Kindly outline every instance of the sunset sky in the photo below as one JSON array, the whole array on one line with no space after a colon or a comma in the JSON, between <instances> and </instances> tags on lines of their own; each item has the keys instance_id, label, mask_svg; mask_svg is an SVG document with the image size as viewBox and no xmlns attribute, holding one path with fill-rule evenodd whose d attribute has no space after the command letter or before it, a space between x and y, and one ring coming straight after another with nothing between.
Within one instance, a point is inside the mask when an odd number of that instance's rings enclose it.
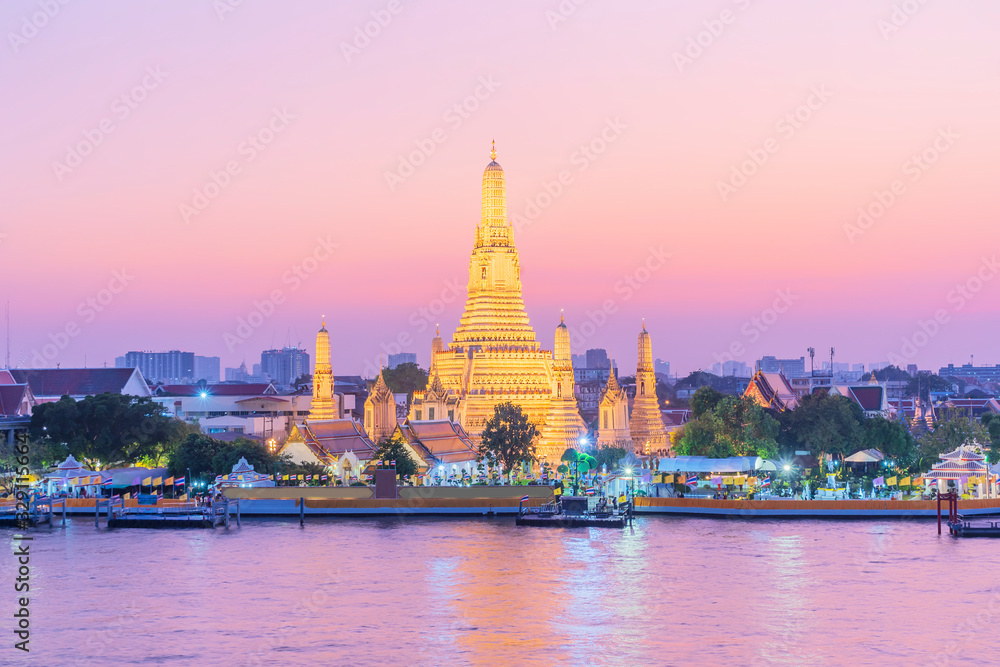
<instances>
[{"instance_id":1,"label":"sunset sky","mask_svg":"<svg viewBox=\"0 0 1000 667\"><path fill-rule=\"evenodd\" d=\"M748 365L764 354L793 357L837 347L837 360L867 363L894 358L930 369L949 363L1000 364L996 333L1000 304L997 162L1000 141L1000 5L988 0L955 2L742 0L643 2L515 0L506 3L389 1L276 3L259 0L69 3L10 0L0 5L0 78L5 122L0 125L0 267L11 309L11 365L109 366L127 350L184 350L221 357L223 366L259 362L261 349L301 343L311 352L322 315L331 333L335 374L358 374L387 352L410 351L426 366L435 321L447 342L461 315L484 169L493 138L506 175L510 212L524 221L516 232L525 302L538 338L550 348L561 308L575 332L573 352L612 347L623 372L633 371L641 317L652 335L654 353L680 373L710 366L732 347Z\"/></svg>"}]
</instances>

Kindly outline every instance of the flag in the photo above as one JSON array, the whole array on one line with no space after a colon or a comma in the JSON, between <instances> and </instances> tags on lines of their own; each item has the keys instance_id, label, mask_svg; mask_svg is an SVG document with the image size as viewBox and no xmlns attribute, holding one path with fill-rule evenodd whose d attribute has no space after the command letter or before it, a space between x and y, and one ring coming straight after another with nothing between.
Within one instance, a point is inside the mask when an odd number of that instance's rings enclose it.
<instances>
[{"instance_id":1,"label":"flag","mask_svg":"<svg viewBox=\"0 0 1000 667\"><path fill-rule=\"evenodd\" d=\"M899 485L901 486L905 486L909 487L912 486L911 479L910 477L905 477L900 481Z\"/></svg>"},{"instance_id":2,"label":"flag","mask_svg":"<svg viewBox=\"0 0 1000 667\"><path fill-rule=\"evenodd\" d=\"M122 498L118 495L116 494L112 496L110 500L113 502L117 502Z\"/></svg>"},{"instance_id":3,"label":"flag","mask_svg":"<svg viewBox=\"0 0 1000 667\"><path fill-rule=\"evenodd\" d=\"M523 495L520 500L522 503L530 501L529 500L529 495Z\"/></svg>"},{"instance_id":4,"label":"flag","mask_svg":"<svg viewBox=\"0 0 1000 667\"><path fill-rule=\"evenodd\" d=\"M174 481L175 486L184 486L186 483L186 478L184 477L180 477L182 478L178 478Z\"/></svg>"},{"instance_id":5,"label":"flag","mask_svg":"<svg viewBox=\"0 0 1000 667\"><path fill-rule=\"evenodd\" d=\"M328 478L326 474L324 474L320 476L320 481L327 481Z\"/></svg>"},{"instance_id":6,"label":"flag","mask_svg":"<svg viewBox=\"0 0 1000 667\"><path fill-rule=\"evenodd\" d=\"M282 476L282 480L285 481L289 481L289 474L285 474Z\"/></svg>"},{"instance_id":7,"label":"flag","mask_svg":"<svg viewBox=\"0 0 1000 667\"><path fill-rule=\"evenodd\" d=\"M764 477L760 482L760 484L761 488L765 488L770 486L771 485L771 481L770 477Z\"/></svg>"},{"instance_id":8,"label":"flag","mask_svg":"<svg viewBox=\"0 0 1000 667\"><path fill-rule=\"evenodd\" d=\"M110 477L106 479L102 482L103 487L104 486L109 487L112 485L113 479L114 478Z\"/></svg>"},{"instance_id":9,"label":"flag","mask_svg":"<svg viewBox=\"0 0 1000 667\"><path fill-rule=\"evenodd\" d=\"M729 485L734 484L734 479L732 476L722 477L722 483L726 485Z\"/></svg>"},{"instance_id":10,"label":"flag","mask_svg":"<svg viewBox=\"0 0 1000 667\"><path fill-rule=\"evenodd\" d=\"M297 479L297 474L293 474L289 477L291 477L291 480L296 481Z\"/></svg>"},{"instance_id":11,"label":"flag","mask_svg":"<svg viewBox=\"0 0 1000 667\"><path fill-rule=\"evenodd\" d=\"M185 493L178 498L182 501L187 501L188 499L188 495L189 494Z\"/></svg>"},{"instance_id":12,"label":"flag","mask_svg":"<svg viewBox=\"0 0 1000 667\"><path fill-rule=\"evenodd\" d=\"M143 479L141 485L145 486L147 485L151 485L152 483L152 478L150 477L146 477L148 478Z\"/></svg>"},{"instance_id":13,"label":"flag","mask_svg":"<svg viewBox=\"0 0 1000 667\"><path fill-rule=\"evenodd\" d=\"M310 474L305 476L305 479L308 483L308 481L312 481L313 475Z\"/></svg>"},{"instance_id":14,"label":"flag","mask_svg":"<svg viewBox=\"0 0 1000 667\"><path fill-rule=\"evenodd\" d=\"M396 466L396 462L397 461L393 460L389 462L389 466L391 467L395 467Z\"/></svg>"},{"instance_id":15,"label":"flag","mask_svg":"<svg viewBox=\"0 0 1000 667\"><path fill-rule=\"evenodd\" d=\"M897 485L898 480L896 476L894 476L889 478L885 481L888 486L892 486Z\"/></svg>"},{"instance_id":16,"label":"flag","mask_svg":"<svg viewBox=\"0 0 1000 667\"><path fill-rule=\"evenodd\" d=\"M711 484L716 485L721 485L722 483L722 477L720 476L713 476L711 479Z\"/></svg>"},{"instance_id":17,"label":"flag","mask_svg":"<svg viewBox=\"0 0 1000 667\"><path fill-rule=\"evenodd\" d=\"M689 475L686 480L686 482L685 482L687 486L692 486L692 487L696 485L698 481L698 476L696 475Z\"/></svg>"},{"instance_id":18,"label":"flag","mask_svg":"<svg viewBox=\"0 0 1000 667\"><path fill-rule=\"evenodd\" d=\"M162 485L163 483L163 479L162 477L158 477L153 481L153 485Z\"/></svg>"},{"instance_id":19,"label":"flag","mask_svg":"<svg viewBox=\"0 0 1000 667\"><path fill-rule=\"evenodd\" d=\"M164 482L164 486L172 486L174 483L174 479L172 476L167 478Z\"/></svg>"},{"instance_id":20,"label":"flag","mask_svg":"<svg viewBox=\"0 0 1000 667\"><path fill-rule=\"evenodd\" d=\"M222 481L223 477L222 475L217 475L217 477L215 479L216 483Z\"/></svg>"},{"instance_id":21,"label":"flag","mask_svg":"<svg viewBox=\"0 0 1000 667\"><path fill-rule=\"evenodd\" d=\"M885 477L881 476L876 478L873 481L873 486L884 486L885 484Z\"/></svg>"},{"instance_id":22,"label":"flag","mask_svg":"<svg viewBox=\"0 0 1000 667\"><path fill-rule=\"evenodd\" d=\"M915 486L919 486L923 484L923 478L919 477L918 477L913 480L912 485Z\"/></svg>"},{"instance_id":23,"label":"flag","mask_svg":"<svg viewBox=\"0 0 1000 667\"><path fill-rule=\"evenodd\" d=\"M595 489L593 488L590 488L586 489L585 493L587 496L591 496L595 494Z\"/></svg>"}]
</instances>

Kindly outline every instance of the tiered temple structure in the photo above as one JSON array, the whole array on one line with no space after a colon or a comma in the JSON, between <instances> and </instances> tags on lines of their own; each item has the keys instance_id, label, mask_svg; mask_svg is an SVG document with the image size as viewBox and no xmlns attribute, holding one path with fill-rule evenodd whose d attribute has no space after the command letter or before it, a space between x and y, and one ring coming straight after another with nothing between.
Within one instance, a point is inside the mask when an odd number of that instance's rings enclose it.
<instances>
[{"instance_id":1,"label":"tiered temple structure","mask_svg":"<svg viewBox=\"0 0 1000 667\"><path fill-rule=\"evenodd\" d=\"M513 237L513 229L507 218L504 172L497 161L495 147L483 175L481 219L476 231L470 262L466 307L450 345L446 348L438 335L432 346L431 378L428 392L415 392L410 414L410 420L443 418L442 407L448 409L448 417L460 423L477 445L483 427L499 403L508 401L520 405L541 433L536 445L539 455L556 461L567 447L576 446L586 427L578 415L568 414L567 407L576 408L569 401L573 394L565 379L565 371L556 371L552 353L540 347L525 311L521 290L519 260ZM569 355L567 338L565 354Z\"/></svg>"},{"instance_id":2,"label":"tiered temple structure","mask_svg":"<svg viewBox=\"0 0 1000 667\"><path fill-rule=\"evenodd\" d=\"M602 395L598 410L598 425L596 437L598 447L613 447L622 448L629 452L634 452L634 444L631 436L629 420L629 409L627 393L618 383L614 371L614 364L612 360L610 373Z\"/></svg>"},{"instance_id":3,"label":"tiered temple structure","mask_svg":"<svg viewBox=\"0 0 1000 667\"><path fill-rule=\"evenodd\" d=\"M542 440L547 443L557 443L553 446L549 446L546 453L550 461L558 461L566 447L580 447L583 443L578 444L581 437L586 434L587 428L580 414L575 394L575 378L572 363L569 331L562 316L555 331L552 369L553 373L554 391L551 397L548 417L542 432ZM561 446L561 450L555 451Z\"/></svg>"},{"instance_id":4,"label":"tiered temple structure","mask_svg":"<svg viewBox=\"0 0 1000 667\"><path fill-rule=\"evenodd\" d=\"M668 447L669 439L662 419L656 392L656 380L654 370L650 336L643 321L642 329L638 338L638 357L635 394L630 421L631 438L637 451L647 455L656 452L665 451Z\"/></svg>"},{"instance_id":5,"label":"tiered temple structure","mask_svg":"<svg viewBox=\"0 0 1000 667\"><path fill-rule=\"evenodd\" d=\"M334 394L330 341L324 318L316 339L315 365L313 376L313 396L309 416L309 420L326 420L340 418Z\"/></svg>"},{"instance_id":6,"label":"tiered temple structure","mask_svg":"<svg viewBox=\"0 0 1000 667\"><path fill-rule=\"evenodd\" d=\"M385 382L381 368L378 377L364 404L364 427L371 440L378 443L390 436L397 426L396 411L396 406L393 394Z\"/></svg>"}]
</instances>

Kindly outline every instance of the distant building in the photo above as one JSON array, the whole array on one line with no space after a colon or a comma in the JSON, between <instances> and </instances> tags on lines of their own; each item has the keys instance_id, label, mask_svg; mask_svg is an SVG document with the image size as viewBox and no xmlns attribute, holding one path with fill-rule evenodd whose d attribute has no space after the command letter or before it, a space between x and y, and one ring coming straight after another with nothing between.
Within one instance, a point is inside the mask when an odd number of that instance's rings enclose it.
<instances>
[{"instance_id":1,"label":"distant building","mask_svg":"<svg viewBox=\"0 0 1000 667\"><path fill-rule=\"evenodd\" d=\"M654 371L655 375L659 376L661 375L669 378L670 372L670 362L659 359L655 359L654 364Z\"/></svg>"},{"instance_id":2,"label":"distant building","mask_svg":"<svg viewBox=\"0 0 1000 667\"><path fill-rule=\"evenodd\" d=\"M617 372L617 365L609 357L607 350L598 348L587 350L585 354L585 363L582 367L573 363L574 377L574 382L578 385L595 381L599 382L602 388L607 381L612 368Z\"/></svg>"},{"instance_id":3,"label":"distant building","mask_svg":"<svg viewBox=\"0 0 1000 667\"><path fill-rule=\"evenodd\" d=\"M261 372L277 385L285 387L293 385L296 379L309 374L311 366L309 354L303 349L296 347L286 347L281 349L264 350L261 354L261 361L260 368Z\"/></svg>"},{"instance_id":4,"label":"distant building","mask_svg":"<svg viewBox=\"0 0 1000 667\"><path fill-rule=\"evenodd\" d=\"M270 378L261 373L260 368L260 364L253 364L254 373L248 371L244 362L237 368L225 368L225 382L248 383L265 383L270 382Z\"/></svg>"},{"instance_id":5,"label":"distant building","mask_svg":"<svg viewBox=\"0 0 1000 667\"><path fill-rule=\"evenodd\" d=\"M572 364L574 368L582 368L586 367L586 354L572 354L571 357Z\"/></svg>"},{"instance_id":6,"label":"distant building","mask_svg":"<svg viewBox=\"0 0 1000 667\"><path fill-rule=\"evenodd\" d=\"M990 366L974 366L971 364L966 364L959 366L952 364L945 367L941 367L938 373L941 377L954 377L966 379L966 380L973 379L979 384L986 382L1000 382L1000 365Z\"/></svg>"},{"instance_id":7,"label":"distant building","mask_svg":"<svg viewBox=\"0 0 1000 667\"><path fill-rule=\"evenodd\" d=\"M221 378L220 374L221 362L220 357L212 357L195 355L194 360L194 381L198 382L203 380L208 383L218 383Z\"/></svg>"},{"instance_id":8,"label":"distant building","mask_svg":"<svg viewBox=\"0 0 1000 667\"><path fill-rule=\"evenodd\" d=\"M713 364L712 369L713 373L722 377L733 377L750 378L752 374L750 367L745 362L731 360L720 363Z\"/></svg>"},{"instance_id":9,"label":"distant building","mask_svg":"<svg viewBox=\"0 0 1000 667\"><path fill-rule=\"evenodd\" d=\"M402 364L407 363L417 364L417 358L416 353L405 353L392 354L388 355L388 368L393 369Z\"/></svg>"},{"instance_id":10,"label":"distant building","mask_svg":"<svg viewBox=\"0 0 1000 667\"><path fill-rule=\"evenodd\" d=\"M914 376L918 373L918 368L916 364L908 364L906 370L909 375Z\"/></svg>"},{"instance_id":11,"label":"distant building","mask_svg":"<svg viewBox=\"0 0 1000 667\"><path fill-rule=\"evenodd\" d=\"M138 368L146 379L152 382L177 383L191 382L195 380L195 353L173 350L166 352L151 352L129 351L123 357L116 357L116 368Z\"/></svg>"},{"instance_id":12,"label":"distant building","mask_svg":"<svg viewBox=\"0 0 1000 667\"><path fill-rule=\"evenodd\" d=\"M787 378L798 377L802 377L807 375L805 368L805 357L801 357L797 359L779 359L773 356L763 356L757 363L758 371L770 374L777 373L781 373Z\"/></svg>"},{"instance_id":13,"label":"distant building","mask_svg":"<svg viewBox=\"0 0 1000 667\"><path fill-rule=\"evenodd\" d=\"M112 393L145 397L151 396L151 391L140 370L136 368L85 368L83 369L9 369L8 373L15 383L28 385L35 402L39 404L57 401L65 394L76 400L103 393Z\"/></svg>"},{"instance_id":14,"label":"distant building","mask_svg":"<svg viewBox=\"0 0 1000 667\"><path fill-rule=\"evenodd\" d=\"M607 351L604 349L591 349L586 351L585 355L587 368L611 368L611 363Z\"/></svg>"}]
</instances>

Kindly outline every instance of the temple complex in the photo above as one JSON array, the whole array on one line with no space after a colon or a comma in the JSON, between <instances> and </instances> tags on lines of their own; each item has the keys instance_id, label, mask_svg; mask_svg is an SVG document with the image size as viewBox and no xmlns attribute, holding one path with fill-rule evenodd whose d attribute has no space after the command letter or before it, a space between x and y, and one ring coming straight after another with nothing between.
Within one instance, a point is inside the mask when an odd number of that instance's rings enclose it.
<instances>
[{"instance_id":1,"label":"temple complex","mask_svg":"<svg viewBox=\"0 0 1000 667\"><path fill-rule=\"evenodd\" d=\"M631 435L629 421L629 409L627 392L617 383L612 360L611 370L600 401L598 411L598 425L596 437L598 447L613 447L622 448L629 452L634 452L634 445Z\"/></svg>"},{"instance_id":2,"label":"temple complex","mask_svg":"<svg viewBox=\"0 0 1000 667\"><path fill-rule=\"evenodd\" d=\"M411 420L448 418L460 423L475 443L497 404L508 401L520 406L540 431L536 445L539 456L556 461L566 448L574 446L586 431L575 405L572 388L572 370L567 375L564 366L569 365L569 340L557 331L558 352L567 358L557 362L550 351L544 350L536 339L524 306L521 289L519 260L513 237L513 229L507 218L505 178L494 149L483 174L481 218L476 230L469 266L468 292L465 309L450 345L445 346L439 335L434 339L428 391L415 393L410 412Z\"/></svg>"},{"instance_id":3,"label":"temple complex","mask_svg":"<svg viewBox=\"0 0 1000 667\"><path fill-rule=\"evenodd\" d=\"M650 336L643 321L642 329L638 338L638 355L635 396L630 419L630 428L631 438L636 448L645 455L666 450L669 442L661 414L656 392L656 380L654 370Z\"/></svg>"}]
</instances>

